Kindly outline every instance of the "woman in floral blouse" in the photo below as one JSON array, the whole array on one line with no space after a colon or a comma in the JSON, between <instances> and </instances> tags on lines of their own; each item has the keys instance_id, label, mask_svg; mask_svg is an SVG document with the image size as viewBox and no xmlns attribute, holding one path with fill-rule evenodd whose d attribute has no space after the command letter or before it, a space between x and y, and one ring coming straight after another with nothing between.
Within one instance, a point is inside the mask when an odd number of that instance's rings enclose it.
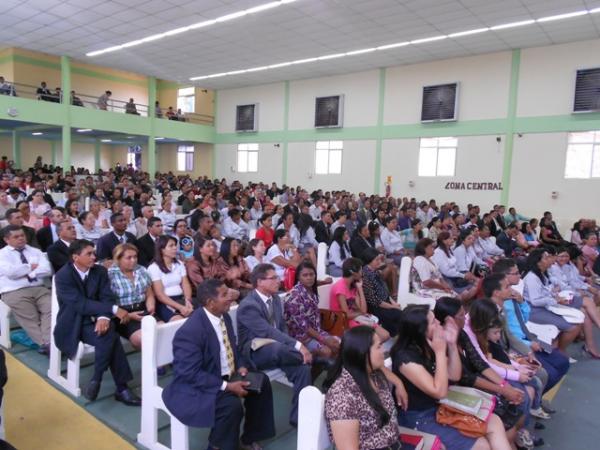
<instances>
[{"instance_id":1,"label":"woman in floral blouse","mask_svg":"<svg viewBox=\"0 0 600 450\"><path fill-rule=\"evenodd\" d=\"M289 335L301 342L309 349L314 356L329 358L335 357L339 350L339 339L323 331L320 324L319 301L317 290L316 270L311 262L303 261L296 269L295 285L292 289L288 298L284 303L284 316L287 323Z\"/></svg>"}]
</instances>

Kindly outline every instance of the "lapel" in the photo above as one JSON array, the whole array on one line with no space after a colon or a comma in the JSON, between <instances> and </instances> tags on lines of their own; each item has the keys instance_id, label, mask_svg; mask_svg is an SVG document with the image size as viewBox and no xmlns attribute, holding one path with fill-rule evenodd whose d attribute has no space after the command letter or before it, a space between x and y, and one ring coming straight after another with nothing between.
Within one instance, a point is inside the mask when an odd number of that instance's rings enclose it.
<instances>
[{"instance_id":1,"label":"lapel","mask_svg":"<svg viewBox=\"0 0 600 450\"><path fill-rule=\"evenodd\" d=\"M255 301L259 304L259 308L260 307L264 317L268 322L269 320L269 315L268 310L265 303L257 292L258 291L254 290L253 293Z\"/></svg>"},{"instance_id":2,"label":"lapel","mask_svg":"<svg viewBox=\"0 0 600 450\"><path fill-rule=\"evenodd\" d=\"M74 283L79 287L79 290L87 296L87 294L85 286L74 265L71 261L70 263L71 275ZM89 277L89 272L88 274L88 279ZM90 268L90 272L91 274L91 270Z\"/></svg>"},{"instance_id":3,"label":"lapel","mask_svg":"<svg viewBox=\"0 0 600 450\"><path fill-rule=\"evenodd\" d=\"M213 360L213 363L217 366L219 377L221 372L220 353L220 344L216 333L206 313L202 307L200 315L203 327L206 331L207 341L208 356Z\"/></svg>"}]
</instances>

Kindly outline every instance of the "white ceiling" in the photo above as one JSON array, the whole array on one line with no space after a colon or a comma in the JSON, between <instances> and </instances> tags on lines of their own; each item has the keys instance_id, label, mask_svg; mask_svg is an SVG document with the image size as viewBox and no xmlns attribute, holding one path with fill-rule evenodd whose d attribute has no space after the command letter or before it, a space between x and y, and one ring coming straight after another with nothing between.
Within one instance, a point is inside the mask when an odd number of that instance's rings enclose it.
<instances>
[{"instance_id":1,"label":"white ceiling","mask_svg":"<svg viewBox=\"0 0 600 450\"><path fill-rule=\"evenodd\" d=\"M266 11L148 43L91 58L86 57L85 53L210 19L265 3L269 0L18 0L3 0L0 18L0 45L14 46L59 55L67 55L82 61L186 83L192 77L231 71L400 42L600 7L599 0L301 0ZM600 38L600 13L553 22L542 23L398 48L390 50L257 72L198 81L202 87L219 89L335 74L474 54Z\"/></svg>"}]
</instances>

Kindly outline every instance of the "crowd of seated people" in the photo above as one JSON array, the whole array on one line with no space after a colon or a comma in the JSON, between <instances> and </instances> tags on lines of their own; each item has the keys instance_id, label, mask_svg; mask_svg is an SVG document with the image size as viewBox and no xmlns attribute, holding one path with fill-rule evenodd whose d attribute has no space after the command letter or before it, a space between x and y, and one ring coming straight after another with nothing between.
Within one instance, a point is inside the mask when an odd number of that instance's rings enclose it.
<instances>
[{"instance_id":1,"label":"crowd of seated people","mask_svg":"<svg viewBox=\"0 0 600 450\"><path fill-rule=\"evenodd\" d=\"M5 170L0 181L0 203L6 194L0 265L0 294L41 353L47 353L50 334L50 292L42 280L55 274L60 311L54 334L58 348L72 356L79 340L96 346L94 373L82 391L88 400L96 399L104 371L111 368L116 387L115 399L129 405L140 405L139 397L128 387L132 377L119 337L129 340L136 349L142 347L140 320L148 314L163 322L187 319L203 329L202 336L217 335L210 348L201 348L221 365L210 365L203 359L194 365L190 352L202 343L189 336L191 324L181 328L174 340L174 379L164 393L167 408L186 425L213 427L209 444L215 448L229 448L231 437L222 427L239 428L243 415L239 397L246 397L245 410L272 403L270 387L259 398L247 393L244 382L230 381L235 373L280 368L294 386L289 422L298 425L298 393L328 367L326 415L331 437L339 448L396 448L399 424L437 435L447 449L528 448L540 443L532 430L554 410L540 397L559 382L569 368L568 346L583 333L587 355L600 359L592 334L600 321L596 306L600 300L595 268L599 260L596 222L582 218L573 229L573 242L564 241L548 211L537 223L499 205L483 215L477 206L467 205L464 215L456 204L360 195L253 183L247 184L157 173L153 180L149 174L118 166L93 176L81 176L45 165L40 161L28 171ZM451 385L475 387L496 396L498 407L481 435L468 437L438 422L435 411ZM433 313L421 305L401 309L398 303L398 275L403 256L411 256L411 291L436 301ZM179 404L178 396L195 392L194 379L202 373L210 383L210 393L202 400L210 414L200 420ZM266 412L263 421L242 432L242 443L249 447L273 435L272 417ZM327 280L317 280L316 258L318 243L327 244ZM383 343L393 341L391 371L382 366ZM236 338L226 311L238 302ZM342 327L332 325L320 307L343 317ZM318 285L330 283L328 298L319 298ZM51 194L63 192L65 197L55 205ZM187 214L177 215L187 201ZM395 389L397 404L388 387Z\"/></svg>"}]
</instances>

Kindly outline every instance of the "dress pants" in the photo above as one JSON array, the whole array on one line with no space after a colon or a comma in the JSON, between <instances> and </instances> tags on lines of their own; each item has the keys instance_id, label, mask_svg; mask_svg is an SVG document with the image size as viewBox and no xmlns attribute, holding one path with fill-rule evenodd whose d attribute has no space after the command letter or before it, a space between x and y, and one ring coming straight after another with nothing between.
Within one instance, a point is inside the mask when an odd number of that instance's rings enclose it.
<instances>
[{"instance_id":1,"label":"dress pants","mask_svg":"<svg viewBox=\"0 0 600 450\"><path fill-rule=\"evenodd\" d=\"M279 368L285 373L287 377L293 384L293 391L292 408L290 414L290 424L297 427L298 419L298 400L300 391L305 387L311 384L312 380L311 375L311 366L303 364L303 358L301 353L293 348L277 342L264 346L257 350L251 352L251 358L258 370L267 370Z\"/></svg>"},{"instance_id":2,"label":"dress pants","mask_svg":"<svg viewBox=\"0 0 600 450\"><path fill-rule=\"evenodd\" d=\"M37 344L41 346L50 343L51 323L51 294L49 289L44 286L37 286L33 287L26 287L2 294L2 299L11 309L17 321L31 339Z\"/></svg>"},{"instance_id":3,"label":"dress pants","mask_svg":"<svg viewBox=\"0 0 600 450\"><path fill-rule=\"evenodd\" d=\"M111 322L108 330L104 335L98 336L94 330L96 325L90 322L82 324L81 339L84 343L94 346L95 350L94 371L93 380L101 382L103 374L109 367L118 391L127 387L127 383L133 379L129 365L118 334L115 329L115 325Z\"/></svg>"},{"instance_id":4,"label":"dress pants","mask_svg":"<svg viewBox=\"0 0 600 450\"><path fill-rule=\"evenodd\" d=\"M230 392L220 391L217 395L215 409L215 422L209 436L209 445L224 450L237 450L239 446L239 431L242 418L244 418L244 426L241 442L246 445L264 440L275 436L275 430L271 384L267 376L263 383L260 394L250 393L244 399L244 404L242 408L242 399Z\"/></svg>"},{"instance_id":5,"label":"dress pants","mask_svg":"<svg viewBox=\"0 0 600 450\"><path fill-rule=\"evenodd\" d=\"M544 392L546 392L556 385L569 370L570 365L568 357L557 349L555 349L549 354L542 351L535 353L535 358L539 360L549 376L545 385Z\"/></svg>"}]
</instances>

